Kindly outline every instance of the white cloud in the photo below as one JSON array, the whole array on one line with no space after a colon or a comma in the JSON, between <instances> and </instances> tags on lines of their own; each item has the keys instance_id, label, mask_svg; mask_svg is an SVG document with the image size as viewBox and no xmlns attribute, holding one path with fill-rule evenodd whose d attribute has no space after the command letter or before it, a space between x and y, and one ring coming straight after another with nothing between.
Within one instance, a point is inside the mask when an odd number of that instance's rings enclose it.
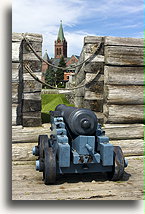
<instances>
[{"instance_id":1,"label":"white cloud","mask_svg":"<svg viewBox=\"0 0 145 214\"><path fill-rule=\"evenodd\" d=\"M54 48L54 40L56 39L58 31L60 20L63 20L63 24L66 38L68 43L68 55L75 54L79 54L82 48L83 43L83 39L89 32L94 33L89 30L87 25L83 25L86 20L90 20L90 26L92 20L104 19L109 25L108 18L129 16L129 14L133 14L131 18L134 18L142 15L143 9L143 0L99 0L89 0L45 0L13 0L12 23L13 32L26 32L41 33L44 38L44 45L43 50L47 49L50 56L53 56ZM126 28L124 24L124 29L129 27L133 29L138 23L133 21L130 23L126 23ZM99 32L99 26L97 23L96 26L97 32ZM117 23L118 27L123 25ZM72 31L73 28L73 32L70 32L69 29ZM130 20L130 17L127 18Z\"/></svg>"}]
</instances>

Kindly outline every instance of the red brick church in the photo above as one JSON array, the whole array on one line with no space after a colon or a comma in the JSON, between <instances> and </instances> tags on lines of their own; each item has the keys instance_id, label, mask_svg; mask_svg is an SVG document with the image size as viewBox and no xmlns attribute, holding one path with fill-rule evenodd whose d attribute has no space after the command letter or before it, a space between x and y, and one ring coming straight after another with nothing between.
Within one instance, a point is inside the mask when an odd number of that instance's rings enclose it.
<instances>
[{"instance_id":1,"label":"red brick church","mask_svg":"<svg viewBox=\"0 0 145 214\"><path fill-rule=\"evenodd\" d=\"M54 49L55 51L54 58L49 59L47 52L46 51L43 57L43 59L44 59L49 62L53 64L58 66L60 59L63 55L66 65L67 66L72 67L76 65L78 61L79 57L75 55L70 56L72 57L67 57L67 42L64 36L63 28L62 25L62 21L61 21L58 33L57 40L55 42ZM70 69L65 71L64 74L64 80L66 83L69 79L70 74L74 73L75 71L75 69L74 68L70 68ZM45 73L48 68L48 66L44 61L42 64L42 79L44 80ZM54 70L56 70L55 68Z\"/></svg>"}]
</instances>

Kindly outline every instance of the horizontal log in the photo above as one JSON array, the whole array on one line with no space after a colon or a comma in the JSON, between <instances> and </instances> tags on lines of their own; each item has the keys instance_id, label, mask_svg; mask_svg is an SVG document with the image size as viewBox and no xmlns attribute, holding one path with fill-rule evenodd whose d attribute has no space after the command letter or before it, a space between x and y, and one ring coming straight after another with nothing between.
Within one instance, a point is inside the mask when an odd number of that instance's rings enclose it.
<instances>
[{"instance_id":1,"label":"horizontal log","mask_svg":"<svg viewBox=\"0 0 145 214\"><path fill-rule=\"evenodd\" d=\"M24 74L23 77L23 83L24 89L23 87L23 92L36 92L41 91L42 87L42 84L35 80L34 79L30 74ZM39 72L35 73L38 78L41 79L41 74L42 73Z\"/></svg>"},{"instance_id":2,"label":"horizontal log","mask_svg":"<svg viewBox=\"0 0 145 214\"><path fill-rule=\"evenodd\" d=\"M16 126L12 126L12 142L15 143L28 143L37 142L38 140L38 136L42 134L48 134L49 136L50 130L50 124L43 124L42 126L36 127L28 127ZM40 117L40 114L39 115Z\"/></svg>"},{"instance_id":3,"label":"horizontal log","mask_svg":"<svg viewBox=\"0 0 145 214\"><path fill-rule=\"evenodd\" d=\"M12 144L12 161L22 161L26 160L28 161L32 161L36 160L36 157L32 155L32 148L37 145L37 140L36 143L20 143ZM122 149L125 157L139 155L143 155L143 140L137 139L133 140L129 140L111 141L111 143L115 146L120 146Z\"/></svg>"},{"instance_id":4,"label":"horizontal log","mask_svg":"<svg viewBox=\"0 0 145 214\"><path fill-rule=\"evenodd\" d=\"M40 61L36 60L34 61L29 61L29 65L34 73L36 72L40 72L41 74L42 67L42 63ZM23 67L23 72L24 74L27 73L29 72L24 68L26 67Z\"/></svg>"},{"instance_id":5,"label":"horizontal log","mask_svg":"<svg viewBox=\"0 0 145 214\"><path fill-rule=\"evenodd\" d=\"M23 56L23 61L39 61L38 57L33 53L24 53ZM42 57L42 51L41 50L37 52L38 56Z\"/></svg>"},{"instance_id":6,"label":"horizontal log","mask_svg":"<svg viewBox=\"0 0 145 214\"><path fill-rule=\"evenodd\" d=\"M26 127L35 127L43 125L42 124L41 117L41 113L39 110L38 113L35 109L35 111L27 112L23 112L22 123L23 126Z\"/></svg>"},{"instance_id":7,"label":"horizontal log","mask_svg":"<svg viewBox=\"0 0 145 214\"><path fill-rule=\"evenodd\" d=\"M106 46L105 49L105 64L116 65L128 65L133 66L137 65L142 66L144 65L144 56L143 51L144 51L143 47L135 47L117 46Z\"/></svg>"},{"instance_id":8,"label":"horizontal log","mask_svg":"<svg viewBox=\"0 0 145 214\"><path fill-rule=\"evenodd\" d=\"M111 143L115 146L120 146L122 150L125 157L130 156L140 156L144 155L144 141L141 139L135 139L131 140L126 140L110 141L110 143Z\"/></svg>"},{"instance_id":9,"label":"horizontal log","mask_svg":"<svg viewBox=\"0 0 145 214\"><path fill-rule=\"evenodd\" d=\"M23 114L25 112L32 112L30 113L37 111L41 111L41 100L30 100L24 99L22 100L23 106L22 110Z\"/></svg>"},{"instance_id":10,"label":"horizontal log","mask_svg":"<svg viewBox=\"0 0 145 214\"><path fill-rule=\"evenodd\" d=\"M104 72L104 63L96 62L89 62L85 64L85 68L84 68L86 73L97 73L99 71L102 75Z\"/></svg>"},{"instance_id":11,"label":"horizontal log","mask_svg":"<svg viewBox=\"0 0 145 214\"><path fill-rule=\"evenodd\" d=\"M13 103L12 106L12 125L17 125L21 124L21 104L17 104Z\"/></svg>"},{"instance_id":12,"label":"horizontal log","mask_svg":"<svg viewBox=\"0 0 145 214\"><path fill-rule=\"evenodd\" d=\"M83 104L84 108L86 108L93 110L91 111L99 112L103 112L103 99L101 98L97 100L84 100L84 106Z\"/></svg>"},{"instance_id":13,"label":"horizontal log","mask_svg":"<svg viewBox=\"0 0 145 214\"><path fill-rule=\"evenodd\" d=\"M19 83L15 82L12 82L12 103L18 103L18 96L19 90L18 92L19 87Z\"/></svg>"},{"instance_id":14,"label":"horizontal log","mask_svg":"<svg viewBox=\"0 0 145 214\"><path fill-rule=\"evenodd\" d=\"M108 105L104 104L103 108L103 112L105 117L105 123L138 123L143 123L144 120L143 115L143 105Z\"/></svg>"},{"instance_id":15,"label":"horizontal log","mask_svg":"<svg viewBox=\"0 0 145 214\"><path fill-rule=\"evenodd\" d=\"M104 37L96 36L88 36L84 37L84 44L96 44L100 42L101 42Z\"/></svg>"},{"instance_id":16,"label":"horizontal log","mask_svg":"<svg viewBox=\"0 0 145 214\"><path fill-rule=\"evenodd\" d=\"M99 73L100 74L92 73L86 73L86 78L85 76L86 82L86 84L93 83L94 81L97 82L102 82L103 84L104 80L104 75Z\"/></svg>"},{"instance_id":17,"label":"horizontal log","mask_svg":"<svg viewBox=\"0 0 145 214\"><path fill-rule=\"evenodd\" d=\"M43 41L42 35L40 34L31 33L27 33L26 35L25 33L26 38L30 41L34 41L41 42ZM12 41L14 42L21 41L23 38L23 34L21 33L14 33L16 32L12 33Z\"/></svg>"},{"instance_id":18,"label":"horizontal log","mask_svg":"<svg viewBox=\"0 0 145 214\"><path fill-rule=\"evenodd\" d=\"M106 85L105 88L105 98L107 103L110 104L142 104L143 106L144 102L144 99L143 94L144 90L144 86L119 86Z\"/></svg>"},{"instance_id":19,"label":"horizontal log","mask_svg":"<svg viewBox=\"0 0 145 214\"><path fill-rule=\"evenodd\" d=\"M104 124L103 126L103 130L104 129L107 136L112 140L121 140L134 139L138 139L142 138L143 140L144 134L144 125L142 124Z\"/></svg>"},{"instance_id":20,"label":"horizontal log","mask_svg":"<svg viewBox=\"0 0 145 214\"><path fill-rule=\"evenodd\" d=\"M110 46L115 45L120 45L127 46L138 47L142 47L144 46L144 42L143 38L130 38L114 37L107 36L106 35L104 44L107 45L112 45Z\"/></svg>"},{"instance_id":21,"label":"horizontal log","mask_svg":"<svg viewBox=\"0 0 145 214\"><path fill-rule=\"evenodd\" d=\"M20 46L20 42L12 42L12 62L19 62L19 52Z\"/></svg>"},{"instance_id":22,"label":"horizontal log","mask_svg":"<svg viewBox=\"0 0 145 214\"><path fill-rule=\"evenodd\" d=\"M104 66L104 82L105 84L122 85L144 85L144 68L142 67L124 67L108 66Z\"/></svg>"},{"instance_id":23,"label":"horizontal log","mask_svg":"<svg viewBox=\"0 0 145 214\"><path fill-rule=\"evenodd\" d=\"M95 56L88 61L92 63L93 62L98 62L103 63L104 61L104 56L102 55L93 55ZM92 54L86 53L85 56L85 60L87 60L90 56L91 58Z\"/></svg>"},{"instance_id":24,"label":"horizontal log","mask_svg":"<svg viewBox=\"0 0 145 214\"><path fill-rule=\"evenodd\" d=\"M95 92L90 91L86 90L88 91L85 91L85 94L84 99L87 100L102 100L103 102L103 95Z\"/></svg>"},{"instance_id":25,"label":"horizontal log","mask_svg":"<svg viewBox=\"0 0 145 214\"><path fill-rule=\"evenodd\" d=\"M42 43L40 42L32 41L34 42L30 41L30 44L35 51L37 52L41 52L42 48ZM33 53L33 52L27 44L28 43L24 41L23 44L23 54L26 54Z\"/></svg>"},{"instance_id":26,"label":"horizontal log","mask_svg":"<svg viewBox=\"0 0 145 214\"><path fill-rule=\"evenodd\" d=\"M39 100L37 101L41 100L41 92L36 92L32 93L23 93L22 99L27 100Z\"/></svg>"}]
</instances>

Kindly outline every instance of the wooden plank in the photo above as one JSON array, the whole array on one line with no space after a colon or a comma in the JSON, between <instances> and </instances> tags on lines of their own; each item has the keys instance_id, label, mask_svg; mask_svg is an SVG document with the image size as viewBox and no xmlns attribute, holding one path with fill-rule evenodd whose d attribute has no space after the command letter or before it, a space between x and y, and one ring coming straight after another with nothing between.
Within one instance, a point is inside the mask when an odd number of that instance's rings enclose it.
<instances>
[{"instance_id":1,"label":"wooden plank","mask_svg":"<svg viewBox=\"0 0 145 214\"><path fill-rule=\"evenodd\" d=\"M119 45L127 46L138 47L142 47L144 46L144 42L143 38L130 38L114 37L107 36L106 35L104 44L107 45L112 45L110 46L114 45L118 45L121 46Z\"/></svg>"},{"instance_id":2,"label":"wooden plank","mask_svg":"<svg viewBox=\"0 0 145 214\"><path fill-rule=\"evenodd\" d=\"M43 40L42 35L40 34L30 33L26 33L28 34L25 34L27 39L30 41L42 42ZM12 33L12 41L14 42L21 41L23 38L23 34L21 33L14 33L16 32Z\"/></svg>"},{"instance_id":3,"label":"wooden plank","mask_svg":"<svg viewBox=\"0 0 145 214\"><path fill-rule=\"evenodd\" d=\"M100 42L101 42L104 37L98 36L88 36L84 37L84 44L96 44Z\"/></svg>"},{"instance_id":4,"label":"wooden plank","mask_svg":"<svg viewBox=\"0 0 145 214\"><path fill-rule=\"evenodd\" d=\"M104 129L107 136L112 140L120 140L135 139L137 138L138 139L142 138L143 140L144 134L144 125L142 124L105 124L103 125L103 129Z\"/></svg>"},{"instance_id":5,"label":"wooden plank","mask_svg":"<svg viewBox=\"0 0 145 214\"><path fill-rule=\"evenodd\" d=\"M27 112L24 111L28 109L27 107L27 109L25 108L24 110L24 105L23 108L23 112L22 125L25 127L37 127L42 125L41 116L41 111L37 111L35 110L39 109L40 106L38 104L38 107L35 107L33 104L33 106L29 108L31 110L33 111Z\"/></svg>"},{"instance_id":6,"label":"wooden plank","mask_svg":"<svg viewBox=\"0 0 145 214\"><path fill-rule=\"evenodd\" d=\"M103 63L104 61L104 56L102 55L94 55L94 57L93 57L89 60L88 61L92 63L93 62L98 62ZM92 54L86 53L85 56L85 60L87 60L90 56L91 58Z\"/></svg>"},{"instance_id":7,"label":"wooden plank","mask_svg":"<svg viewBox=\"0 0 145 214\"><path fill-rule=\"evenodd\" d=\"M133 66L137 65L142 66L144 65L144 56L143 51L145 50L141 47L135 47L117 46L106 46L105 49L105 64L116 65L128 65Z\"/></svg>"},{"instance_id":8,"label":"wooden plank","mask_svg":"<svg viewBox=\"0 0 145 214\"><path fill-rule=\"evenodd\" d=\"M23 61L39 61L38 57L33 53L24 53L23 56ZM42 51L41 50L36 53L41 57L42 57Z\"/></svg>"},{"instance_id":9,"label":"wooden plank","mask_svg":"<svg viewBox=\"0 0 145 214\"><path fill-rule=\"evenodd\" d=\"M41 100L41 93L40 92L36 92L34 93L23 93L22 99L27 100Z\"/></svg>"},{"instance_id":10,"label":"wooden plank","mask_svg":"<svg viewBox=\"0 0 145 214\"><path fill-rule=\"evenodd\" d=\"M19 87L19 83L17 82L12 82L12 103L18 103L18 96L19 90L18 92Z\"/></svg>"},{"instance_id":11,"label":"wooden plank","mask_svg":"<svg viewBox=\"0 0 145 214\"><path fill-rule=\"evenodd\" d=\"M92 99L88 100L84 100L84 108L87 108L93 110L91 111L99 112L103 112L103 99L102 98L95 100L90 100Z\"/></svg>"},{"instance_id":12,"label":"wooden plank","mask_svg":"<svg viewBox=\"0 0 145 214\"><path fill-rule=\"evenodd\" d=\"M36 127L30 127L14 126L12 128L12 142L15 143L30 143L37 142L38 140L38 136L42 134L46 134L49 135L50 133L50 124L43 124L42 126ZM37 115L40 116L40 113Z\"/></svg>"},{"instance_id":13,"label":"wooden plank","mask_svg":"<svg viewBox=\"0 0 145 214\"><path fill-rule=\"evenodd\" d=\"M113 141L109 141L115 146L120 146L123 152L125 157L130 156L144 155L144 143L143 139L135 139L131 140L123 140Z\"/></svg>"},{"instance_id":14,"label":"wooden plank","mask_svg":"<svg viewBox=\"0 0 145 214\"><path fill-rule=\"evenodd\" d=\"M142 104L143 106L144 102L144 99L143 94L144 90L144 86L119 86L106 85L105 88L105 94L106 102L109 104Z\"/></svg>"},{"instance_id":15,"label":"wooden plank","mask_svg":"<svg viewBox=\"0 0 145 214\"><path fill-rule=\"evenodd\" d=\"M34 111L38 112L36 111L41 111L41 100L33 100L23 99L22 102L23 102L23 106L22 110L23 114L25 112L36 112Z\"/></svg>"},{"instance_id":16,"label":"wooden plank","mask_svg":"<svg viewBox=\"0 0 145 214\"><path fill-rule=\"evenodd\" d=\"M36 60L34 61L29 61L29 65L33 72L36 73L38 72L41 73L42 67L42 63L40 61ZM27 74L28 72L23 66L23 72L24 76L26 72Z\"/></svg>"},{"instance_id":17,"label":"wooden plank","mask_svg":"<svg viewBox=\"0 0 145 214\"><path fill-rule=\"evenodd\" d=\"M12 125L19 125L21 122L21 104L12 104Z\"/></svg>"},{"instance_id":18,"label":"wooden plank","mask_svg":"<svg viewBox=\"0 0 145 214\"><path fill-rule=\"evenodd\" d=\"M104 82L105 84L122 85L144 85L144 68L142 67L124 67L108 66L104 66Z\"/></svg>"},{"instance_id":19,"label":"wooden plank","mask_svg":"<svg viewBox=\"0 0 145 214\"><path fill-rule=\"evenodd\" d=\"M105 118L105 123L123 123L143 123L144 120L143 115L143 105L104 105L103 107L103 111Z\"/></svg>"},{"instance_id":20,"label":"wooden plank","mask_svg":"<svg viewBox=\"0 0 145 214\"><path fill-rule=\"evenodd\" d=\"M22 201L35 200L39 201L48 200L85 200L84 202L89 200L94 201L94 199L98 205L98 200L110 200L110 203L117 207L116 203L120 203L114 200L143 200L144 196L144 187L143 164L144 156L135 156L133 157L127 157L129 164L127 168L125 168L125 172L122 179L116 182L108 181L107 176L103 173L92 173L81 175L83 174L70 175L58 176L55 185L44 185L44 181L42 181L42 173L36 172L35 167L35 161L12 161L12 200ZM132 201L129 202L127 201L124 207L124 213L130 213L125 210L134 210L133 214L134 213L138 213L139 203ZM129 207L132 206L132 209Z\"/></svg>"},{"instance_id":21,"label":"wooden plank","mask_svg":"<svg viewBox=\"0 0 145 214\"><path fill-rule=\"evenodd\" d=\"M143 140L139 139L136 139L132 140L128 140L110 141L114 146L120 146L122 149L125 157L139 155L143 155ZM29 161L36 160L36 157L32 155L32 148L37 145L37 141L34 143L20 143L12 144L12 160L15 161L25 160Z\"/></svg>"},{"instance_id":22,"label":"wooden plank","mask_svg":"<svg viewBox=\"0 0 145 214\"><path fill-rule=\"evenodd\" d=\"M84 99L87 100L103 100L103 98L102 94L99 94L95 92L89 91L87 91L89 90L85 91L85 94Z\"/></svg>"},{"instance_id":23,"label":"wooden plank","mask_svg":"<svg viewBox=\"0 0 145 214\"><path fill-rule=\"evenodd\" d=\"M24 94L26 92L40 92L42 88L42 84L35 80L34 79L29 73L25 73L24 75L23 73L23 83L24 87L23 90ZM43 74L39 72L35 72L35 74L40 80L41 78L41 74Z\"/></svg>"},{"instance_id":24,"label":"wooden plank","mask_svg":"<svg viewBox=\"0 0 145 214\"><path fill-rule=\"evenodd\" d=\"M104 63L96 62L89 62L85 64L85 68L84 68L86 73L97 73L99 71L102 75L104 72Z\"/></svg>"},{"instance_id":25,"label":"wooden plank","mask_svg":"<svg viewBox=\"0 0 145 214\"><path fill-rule=\"evenodd\" d=\"M20 46L20 42L13 42L12 45L12 62L19 62L19 52Z\"/></svg>"},{"instance_id":26,"label":"wooden plank","mask_svg":"<svg viewBox=\"0 0 145 214\"><path fill-rule=\"evenodd\" d=\"M34 42L30 41L30 44L32 47L36 52L40 52L42 49L42 43L40 42L32 41ZM33 53L33 52L27 44L28 43L24 41L23 44L23 54Z\"/></svg>"}]
</instances>

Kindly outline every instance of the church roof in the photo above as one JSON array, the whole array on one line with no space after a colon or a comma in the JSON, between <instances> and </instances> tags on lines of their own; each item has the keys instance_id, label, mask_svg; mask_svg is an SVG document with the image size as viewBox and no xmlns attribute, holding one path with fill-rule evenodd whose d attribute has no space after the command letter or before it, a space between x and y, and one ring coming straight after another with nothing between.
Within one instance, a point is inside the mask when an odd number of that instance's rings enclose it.
<instances>
[{"instance_id":1,"label":"church roof","mask_svg":"<svg viewBox=\"0 0 145 214\"><path fill-rule=\"evenodd\" d=\"M45 61L49 61L49 57L47 53L46 51L43 57L43 58Z\"/></svg>"},{"instance_id":2,"label":"church roof","mask_svg":"<svg viewBox=\"0 0 145 214\"><path fill-rule=\"evenodd\" d=\"M57 40L60 40L62 43L65 39L62 25L62 21L61 21L58 34Z\"/></svg>"}]
</instances>

